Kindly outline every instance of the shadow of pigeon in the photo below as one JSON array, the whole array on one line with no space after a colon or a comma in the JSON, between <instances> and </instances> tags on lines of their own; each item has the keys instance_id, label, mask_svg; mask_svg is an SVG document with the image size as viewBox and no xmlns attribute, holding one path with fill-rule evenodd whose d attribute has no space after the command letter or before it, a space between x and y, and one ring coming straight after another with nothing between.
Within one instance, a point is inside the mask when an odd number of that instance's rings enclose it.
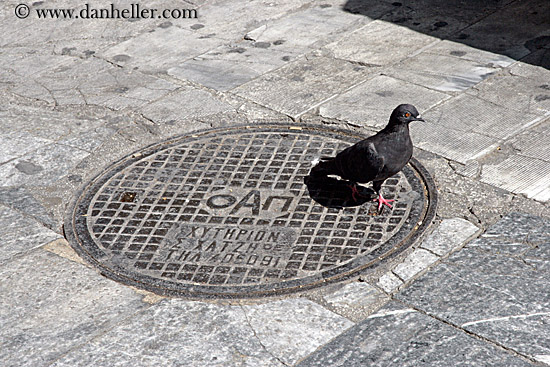
<instances>
[{"instance_id":1,"label":"shadow of pigeon","mask_svg":"<svg viewBox=\"0 0 550 367\"><path fill-rule=\"evenodd\" d=\"M304 182L307 186L308 192L311 198L322 206L330 208L338 208L359 206L376 198L376 193L370 188L366 188L361 186L357 186L360 191L357 200L354 200L352 196L352 189L350 188L353 184L351 181L343 180L327 176L313 176L310 174L304 178Z\"/></svg>"}]
</instances>

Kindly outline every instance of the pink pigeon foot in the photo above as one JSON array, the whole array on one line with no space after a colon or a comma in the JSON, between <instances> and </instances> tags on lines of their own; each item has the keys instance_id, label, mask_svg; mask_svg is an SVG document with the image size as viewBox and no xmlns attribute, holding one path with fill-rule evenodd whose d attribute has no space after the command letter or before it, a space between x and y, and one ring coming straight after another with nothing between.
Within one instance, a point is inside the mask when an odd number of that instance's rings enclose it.
<instances>
[{"instance_id":1,"label":"pink pigeon foot","mask_svg":"<svg viewBox=\"0 0 550 367\"><path fill-rule=\"evenodd\" d=\"M365 196L363 195L358 191L356 183L351 185L347 185L352 191L352 197L354 201L357 201L357 197L356 195L363 197Z\"/></svg>"},{"instance_id":2,"label":"pink pigeon foot","mask_svg":"<svg viewBox=\"0 0 550 367\"><path fill-rule=\"evenodd\" d=\"M392 199L388 200L384 198L383 197L381 193L379 193L379 197L378 198L373 200L374 201L378 201L378 210L380 211L383 205L387 205L390 209L393 206L389 203L395 201Z\"/></svg>"}]
</instances>

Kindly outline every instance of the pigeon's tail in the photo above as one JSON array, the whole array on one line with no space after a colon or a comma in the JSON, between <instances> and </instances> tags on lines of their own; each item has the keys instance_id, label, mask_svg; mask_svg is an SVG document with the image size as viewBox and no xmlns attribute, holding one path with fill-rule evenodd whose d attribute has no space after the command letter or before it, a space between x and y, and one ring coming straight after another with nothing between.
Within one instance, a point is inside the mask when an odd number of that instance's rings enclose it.
<instances>
[{"instance_id":1,"label":"pigeon's tail","mask_svg":"<svg viewBox=\"0 0 550 367\"><path fill-rule=\"evenodd\" d=\"M334 158L330 157L322 157L318 163L311 169L310 175L313 177L326 176L332 174L337 174L338 170Z\"/></svg>"}]
</instances>

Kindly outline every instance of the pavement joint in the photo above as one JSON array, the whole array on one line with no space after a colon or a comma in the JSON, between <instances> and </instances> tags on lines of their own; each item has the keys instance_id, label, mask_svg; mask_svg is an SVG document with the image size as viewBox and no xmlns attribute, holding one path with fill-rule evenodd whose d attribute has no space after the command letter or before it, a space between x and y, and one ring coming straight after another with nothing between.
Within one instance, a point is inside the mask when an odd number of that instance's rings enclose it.
<instances>
[{"instance_id":1,"label":"pavement joint","mask_svg":"<svg viewBox=\"0 0 550 367\"><path fill-rule=\"evenodd\" d=\"M250 321L246 311L242 305L238 305L242 311L246 321L254 336L255 337L262 348L266 352L273 358L283 365L284 366L290 366L290 365L286 363L277 356L270 351L267 347L262 341L255 330Z\"/></svg>"},{"instance_id":2,"label":"pavement joint","mask_svg":"<svg viewBox=\"0 0 550 367\"><path fill-rule=\"evenodd\" d=\"M538 364L540 361L528 355L523 354L496 341L473 332L466 329L463 327L467 324L462 325L458 325L438 316L425 311L415 306L402 301L402 300L394 299L396 301L401 303L412 310L423 314L437 321L447 325L465 334L490 344L497 348L502 350L512 355L519 357L524 360L529 362Z\"/></svg>"}]
</instances>

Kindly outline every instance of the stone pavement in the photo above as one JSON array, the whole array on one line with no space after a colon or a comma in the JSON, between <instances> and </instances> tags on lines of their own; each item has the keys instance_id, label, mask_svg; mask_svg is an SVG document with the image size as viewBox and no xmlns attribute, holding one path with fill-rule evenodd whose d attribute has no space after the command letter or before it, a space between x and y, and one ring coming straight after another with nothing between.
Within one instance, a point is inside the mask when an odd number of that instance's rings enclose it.
<instances>
[{"instance_id":1,"label":"stone pavement","mask_svg":"<svg viewBox=\"0 0 550 367\"><path fill-rule=\"evenodd\" d=\"M29 18L18 19L13 11L20 1L0 2L0 292L0 365L5 366L180 366L395 366L442 365L533 366L550 365L550 18L550 4L545 0L452 1L288 0L148 1L144 6L161 9L197 8L197 19L38 19L35 9L85 6L64 0L31 2ZM206 302L165 298L107 280L77 256L62 237L64 210L79 186L111 162L139 148L168 137L198 129L270 121L324 124L371 134L385 124L393 107L403 102L416 104L427 122L411 125L416 157L432 173L440 195L437 218L427 236L388 266L348 282L276 299ZM107 9L111 3L124 8L124 2L97 0L90 6Z\"/></svg>"}]
</instances>

